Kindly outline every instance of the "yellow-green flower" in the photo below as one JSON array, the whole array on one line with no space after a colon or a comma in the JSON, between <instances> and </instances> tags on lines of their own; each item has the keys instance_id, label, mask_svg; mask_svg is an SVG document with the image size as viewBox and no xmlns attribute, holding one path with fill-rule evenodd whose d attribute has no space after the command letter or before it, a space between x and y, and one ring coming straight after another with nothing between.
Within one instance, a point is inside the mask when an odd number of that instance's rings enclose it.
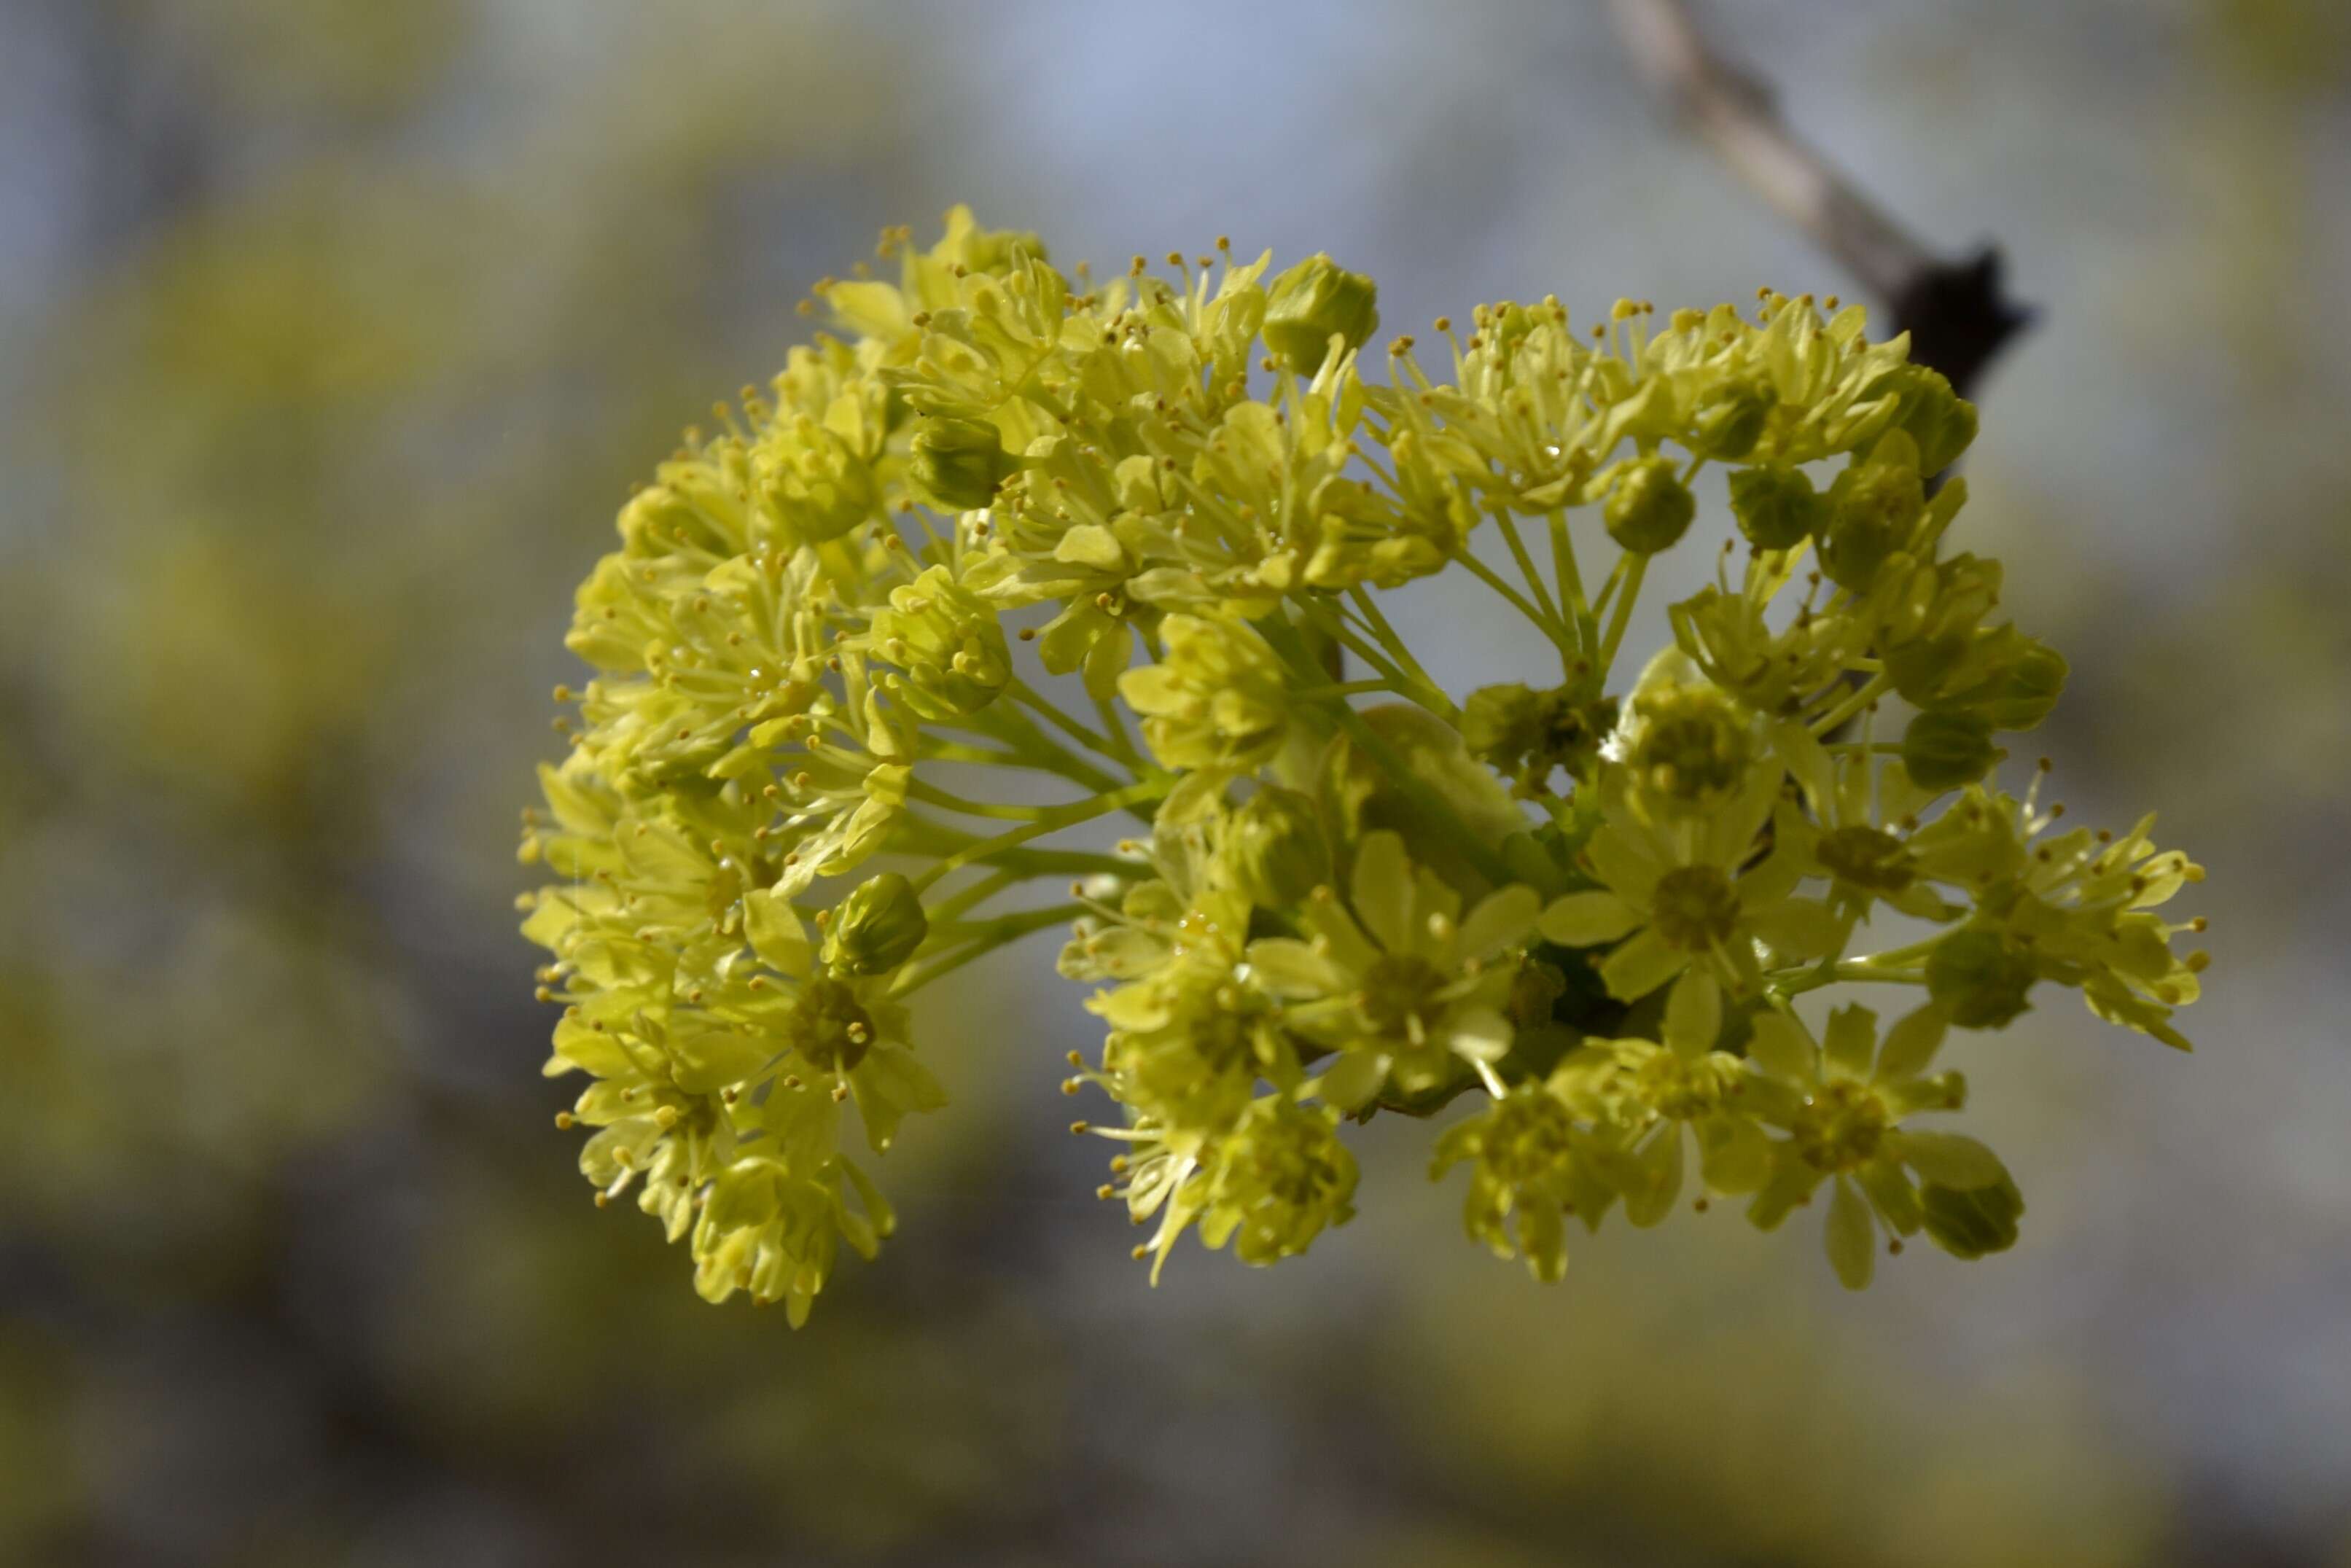
<instances>
[{"instance_id":1,"label":"yellow-green flower","mask_svg":"<svg viewBox=\"0 0 2351 1568\"><path fill-rule=\"evenodd\" d=\"M1768 1011L1755 1017L1749 1044L1750 1092L1758 1116L1787 1135L1773 1145L1771 1174L1750 1207L1750 1218L1761 1229L1773 1229L1795 1206L1808 1204L1824 1181L1834 1184L1825 1232L1826 1252L1841 1281L1851 1289L1864 1289L1872 1278L1879 1224L1899 1238L1914 1235L1928 1219L1919 1185L1961 1193L2010 1185L2006 1168L1985 1145L1962 1134L1916 1130L1905 1124L1920 1112L1959 1109L1965 1099L1965 1081L1956 1072L1927 1074L1945 1031L1945 1018L1931 1004L1896 1023L1879 1044L1876 1014L1856 1005L1834 1010L1821 1041L1791 1014Z\"/></svg>"},{"instance_id":2,"label":"yellow-green flower","mask_svg":"<svg viewBox=\"0 0 2351 1568\"><path fill-rule=\"evenodd\" d=\"M1523 1254L1534 1277L1550 1283L1562 1278L1566 1266L1565 1219L1573 1212L1594 1219L1615 1195L1598 1175L1590 1137L1561 1094L1549 1083L1529 1080L1492 1101L1479 1114L1448 1129L1436 1143L1431 1175L1437 1179L1459 1162L1471 1163L1470 1186L1465 1202L1464 1223L1468 1234L1503 1259Z\"/></svg>"},{"instance_id":3,"label":"yellow-green flower","mask_svg":"<svg viewBox=\"0 0 2351 1568\"><path fill-rule=\"evenodd\" d=\"M1357 1179L1344 1124L1481 1104L1436 1142L1437 1168L1469 1164L1468 1232L1557 1279L1568 1218L1658 1223L1691 1186L1746 1195L1764 1228L1827 1188L1830 1256L1849 1285L1866 1281L1880 1225L1974 1258L2013 1243L2022 1199L1980 1145L1908 1124L1962 1098L1959 1075L1928 1071L1944 1030L2009 1025L2043 984L2077 988L2095 1013L2185 1048L2170 1021L2206 965L2158 908L2202 870L2148 837L2055 831L2064 809L1992 788L2002 734L2040 724L2064 688L2064 660L2000 618L2001 566L1950 547L1967 487L1941 476L1975 434L1975 410L1852 310L1764 292L1754 307L1670 311L1628 298L1583 328L1556 298L1488 304L1365 360L1378 312L1372 281L1316 255L1280 272L1231 252L1063 273L1031 234L986 230L959 207L927 250L893 227L870 266L813 290L831 326L654 469L579 591L569 643L594 673L556 696L569 754L545 770L520 849L546 883L521 900L542 998L560 1008L547 1070L590 1079L561 1123L590 1129L580 1162L602 1203L628 1195L693 1251L701 1293L781 1301L801 1322L845 1246L870 1257L894 1220L843 1139L852 1117L874 1155L945 1096L907 1042L907 997L1027 934L1072 923L1060 962L1107 1028L1100 1060L1061 1081L1120 1105L1112 1184L1160 1262L1187 1228L1254 1265L1290 1256L1352 1215ZM1385 591L1456 569L1489 611L1526 622L1541 666L1494 670L1462 701L1384 607ZM1697 576L1653 655L1625 647L1644 585ZM1921 987L1927 1002L1886 1035L1836 988L1860 983ZM1019 614L1046 674L1082 677L1073 706L1027 680L1000 618ZM1723 466L1730 515L1708 528L1693 476ZM1865 952L1881 908L1935 929ZM1787 1010L1817 991L1834 1007L1819 1043ZM1650 565L1655 555L1719 548L1710 574ZM1121 815L1149 821L1148 847L1101 836ZM1896 745L1877 738L1887 698L1914 710Z\"/></svg>"},{"instance_id":4,"label":"yellow-green flower","mask_svg":"<svg viewBox=\"0 0 2351 1568\"><path fill-rule=\"evenodd\" d=\"M1243 771L1272 759L1288 737L1293 713L1285 665L1261 635L1246 624L1221 619L1172 614L1161 625L1165 653L1157 663L1129 672L1120 679L1120 693L1143 719L1142 731L1155 756L1165 767L1228 774Z\"/></svg>"},{"instance_id":5,"label":"yellow-green flower","mask_svg":"<svg viewBox=\"0 0 2351 1568\"><path fill-rule=\"evenodd\" d=\"M1730 803L1708 817L1656 822L1640 820L1621 775L1611 774L1602 786L1604 821L1584 847L1581 860L1598 888L1564 894L1543 909L1538 925L1546 939L1574 948L1614 945L1598 965L1609 994L1629 1001L1646 996L1696 965L1710 968L1736 992L1750 995L1761 984L1762 950L1776 962L1808 963L1838 952L1845 939L1846 925L1820 900L1793 896L1805 869L1800 856L1782 845L1756 862L1758 834L1771 815L1783 774L1776 758L1755 759Z\"/></svg>"},{"instance_id":6,"label":"yellow-green flower","mask_svg":"<svg viewBox=\"0 0 2351 1568\"><path fill-rule=\"evenodd\" d=\"M1720 986L1710 970L1693 967L1676 982L1663 1014L1662 1043L1643 1039L1617 1039L1588 1044L1560 1070L1578 1099L1598 1103L1608 1138L1599 1168L1624 1197L1627 1219L1638 1227L1653 1226L1665 1218L1684 1187L1687 1147L1695 1149L1704 1185L1717 1194L1744 1194L1761 1186L1770 1172L1771 1146L1745 1096L1744 1067L1739 1057L1714 1048L1724 1022Z\"/></svg>"},{"instance_id":7,"label":"yellow-green flower","mask_svg":"<svg viewBox=\"0 0 2351 1568\"><path fill-rule=\"evenodd\" d=\"M1253 983L1287 1003L1287 1026L1338 1051L1337 1060L1321 1073L1318 1093L1344 1111L1362 1107L1389 1087L1406 1098L1439 1092L1471 1070L1486 1075L1510 1050L1514 1031L1504 1011L1514 967L1504 959L1531 935L1541 899L1528 887L1513 886L1490 894L1465 915L1460 894L1407 857L1400 836L1385 831L1365 834L1358 846L1345 904L1327 886L1309 899L1298 915L1310 939L1266 938L1249 944L1248 961Z\"/></svg>"}]
</instances>

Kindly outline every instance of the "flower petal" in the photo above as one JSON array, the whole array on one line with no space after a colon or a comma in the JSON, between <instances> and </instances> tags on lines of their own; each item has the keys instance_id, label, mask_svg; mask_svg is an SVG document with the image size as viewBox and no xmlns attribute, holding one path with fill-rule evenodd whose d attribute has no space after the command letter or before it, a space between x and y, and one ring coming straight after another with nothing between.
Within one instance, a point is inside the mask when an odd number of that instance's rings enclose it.
<instances>
[{"instance_id":1,"label":"flower petal","mask_svg":"<svg viewBox=\"0 0 2351 1568\"><path fill-rule=\"evenodd\" d=\"M1689 955L1668 945L1652 927L1642 930L1611 954L1600 970L1609 994L1620 1000L1638 1000L1677 976L1689 963Z\"/></svg>"},{"instance_id":2,"label":"flower petal","mask_svg":"<svg viewBox=\"0 0 2351 1568\"><path fill-rule=\"evenodd\" d=\"M1867 1080L1876 1040L1876 1016L1873 1010L1858 1005L1850 1005L1832 1011L1823 1040L1828 1070L1836 1076L1856 1080Z\"/></svg>"},{"instance_id":3,"label":"flower petal","mask_svg":"<svg viewBox=\"0 0 2351 1568\"><path fill-rule=\"evenodd\" d=\"M1620 939L1643 923L1643 915L1614 892L1591 891L1566 894L1541 910L1536 924L1543 937L1566 946L1592 946Z\"/></svg>"},{"instance_id":4,"label":"flower petal","mask_svg":"<svg viewBox=\"0 0 2351 1568\"><path fill-rule=\"evenodd\" d=\"M1457 957L1461 960L1486 959L1525 940L1535 925L1541 910L1541 896L1531 888L1519 884L1497 891L1480 902L1462 922L1457 941Z\"/></svg>"},{"instance_id":5,"label":"flower petal","mask_svg":"<svg viewBox=\"0 0 2351 1568\"><path fill-rule=\"evenodd\" d=\"M1409 952L1412 946L1411 917L1414 896L1411 868L1399 834L1384 830L1365 835L1358 849L1351 883L1354 910L1374 938L1391 953Z\"/></svg>"},{"instance_id":6,"label":"flower petal","mask_svg":"<svg viewBox=\"0 0 2351 1568\"><path fill-rule=\"evenodd\" d=\"M1584 850L1597 877L1610 889L1634 901L1646 903L1666 869L1655 859L1635 847L1630 840L1614 826L1606 826L1594 832Z\"/></svg>"},{"instance_id":7,"label":"flower petal","mask_svg":"<svg viewBox=\"0 0 2351 1568\"><path fill-rule=\"evenodd\" d=\"M1722 1013L1720 986L1712 972L1704 967L1694 967L1685 971L1667 999L1664 1021L1665 1044L1681 1057L1694 1059L1711 1050L1720 1030Z\"/></svg>"},{"instance_id":8,"label":"flower petal","mask_svg":"<svg viewBox=\"0 0 2351 1568\"><path fill-rule=\"evenodd\" d=\"M1867 1287L1875 1271L1876 1228L1868 1206L1851 1183L1840 1176L1836 1181L1826 1226L1825 1247L1830 1260L1841 1282L1851 1291Z\"/></svg>"},{"instance_id":9,"label":"flower petal","mask_svg":"<svg viewBox=\"0 0 2351 1568\"><path fill-rule=\"evenodd\" d=\"M1798 1085L1812 1082L1817 1071L1817 1048L1800 1021L1786 1013L1761 1012L1753 1019L1748 1050L1749 1059L1771 1076Z\"/></svg>"},{"instance_id":10,"label":"flower petal","mask_svg":"<svg viewBox=\"0 0 2351 1568\"><path fill-rule=\"evenodd\" d=\"M1927 1070L1943 1041L1949 1020L1941 1007L1931 1002L1898 1020L1887 1030L1880 1048L1875 1076L1879 1081L1897 1081L1917 1077Z\"/></svg>"},{"instance_id":11,"label":"flower petal","mask_svg":"<svg viewBox=\"0 0 2351 1568\"><path fill-rule=\"evenodd\" d=\"M1992 1151L1974 1138L1959 1134L1903 1131L1887 1137L1887 1151L1919 1173L1928 1182L1964 1192L1998 1184L2009 1176L2003 1164Z\"/></svg>"}]
</instances>

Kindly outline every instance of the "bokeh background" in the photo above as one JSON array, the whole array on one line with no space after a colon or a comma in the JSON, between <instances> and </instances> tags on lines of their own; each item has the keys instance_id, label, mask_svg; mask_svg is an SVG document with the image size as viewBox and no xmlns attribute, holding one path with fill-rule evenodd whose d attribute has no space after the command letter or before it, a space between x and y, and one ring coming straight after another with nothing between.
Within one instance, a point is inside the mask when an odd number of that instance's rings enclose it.
<instances>
[{"instance_id":1,"label":"bokeh background","mask_svg":"<svg viewBox=\"0 0 2351 1568\"><path fill-rule=\"evenodd\" d=\"M1087 1022L1041 944L990 961L923 1037L957 1103L891 1157L904 1227L878 1267L848 1266L803 1333L771 1314L703 1307L649 1221L586 1201L513 915L515 810L531 796L574 583L606 546L615 504L711 400L780 364L806 285L958 200L1098 262L1232 236L1375 272L1392 328L1498 296L1687 302L1854 285L1654 110L1597 6L1569 0L1199 0L1182 5L569 0L4 0L0 45L0 1563L30 1564L1123 1563L2351 1564L2351 27L2336 0L1750 0L1701 12L1721 46L1768 72L1802 131L1938 246L1997 238L2042 319L1982 387L1970 542L2010 559L2012 612L2074 662L2046 744L2076 812L2124 822L2147 804L2206 864L2214 965L2190 1059L2094 1023L2063 995L1973 1052L1979 1117L2030 1197L2023 1246L1976 1267L1916 1249L1860 1298L1837 1290L1809 1228L1759 1239L1729 1212L1582 1243L1567 1284L1546 1291L1466 1244L1415 1125L1371 1140L1362 1218L1269 1274L1186 1247L1149 1291L1054 1082ZM1464 602L1433 590L1405 608L1459 685L1513 664Z\"/></svg>"}]
</instances>

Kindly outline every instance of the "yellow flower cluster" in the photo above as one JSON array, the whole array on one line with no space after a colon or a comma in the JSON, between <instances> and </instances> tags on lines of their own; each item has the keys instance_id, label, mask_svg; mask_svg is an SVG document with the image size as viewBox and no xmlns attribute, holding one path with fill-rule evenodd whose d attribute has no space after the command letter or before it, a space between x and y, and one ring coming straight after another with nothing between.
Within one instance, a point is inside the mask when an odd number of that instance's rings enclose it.
<instances>
[{"instance_id":1,"label":"yellow flower cluster","mask_svg":"<svg viewBox=\"0 0 2351 1568\"><path fill-rule=\"evenodd\" d=\"M1974 436L1975 411L1851 309L1776 296L1667 318L1628 300L1581 332L1557 300L1480 307L1432 369L1399 337L1373 374L1374 286L1320 255L1277 274L1228 247L1102 280L1058 271L1033 236L983 231L959 208L929 250L885 234L894 283L861 271L814 291L834 327L665 464L620 514L621 544L582 584L570 647L592 666L522 847L550 880L524 901L559 1020L550 1068L594 1080L563 1120L595 1128L580 1161L601 1202L627 1192L693 1249L702 1293L783 1301L802 1321L844 1242L869 1257L894 1222L843 1124L852 1112L872 1156L945 1096L906 1038L909 994L1028 932L1075 921L1061 972L1090 984L1108 1038L1064 1087L1103 1090L1121 1108L1113 1183L1161 1262L1186 1229L1259 1264L1293 1254L1354 1211L1346 1121L1468 1111L1435 1141L1437 1166L1468 1166L1470 1235L1556 1278L1569 1219L1656 1224L1685 1192L1742 1197L1765 1228L1826 1188L1828 1253L1848 1285L1867 1281L1879 1229L1972 1257L2010 1245L2022 1205L1999 1160L1970 1138L1911 1124L1964 1103L1961 1074L1933 1068L1949 1030L2004 1027L2043 981L2079 988L2096 1014L2185 1048L2170 1021L2204 965L2155 909L2202 872L2147 836L2050 831L2064 809L1999 790L2000 734L2037 726L2063 687L2064 661L1998 618L1999 565L1945 547L1966 488L1945 473ZM1381 609L1381 592L1447 570L1489 591L1556 649L1559 670L1455 696L1434 679ZM1708 467L1725 470L1731 528L1711 584L1668 609L1674 640L1627 674L1619 653L1650 559L1691 536ZM1916 1002L1886 1031L1856 1003L1807 1022L1808 993L1837 986L1911 987ZM1124 812L1151 825L1113 854L1089 846L1089 824ZM1071 880L1069 904L995 904L1036 882ZM1893 946L1869 940L1888 917L1927 935Z\"/></svg>"}]
</instances>

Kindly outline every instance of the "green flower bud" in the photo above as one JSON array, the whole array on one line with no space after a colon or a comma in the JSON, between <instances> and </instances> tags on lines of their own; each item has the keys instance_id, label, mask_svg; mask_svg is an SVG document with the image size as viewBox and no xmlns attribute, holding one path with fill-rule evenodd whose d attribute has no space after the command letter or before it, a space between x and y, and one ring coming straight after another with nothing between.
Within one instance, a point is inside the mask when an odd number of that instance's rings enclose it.
<instances>
[{"instance_id":1,"label":"green flower bud","mask_svg":"<svg viewBox=\"0 0 2351 1568\"><path fill-rule=\"evenodd\" d=\"M1833 582L1855 593L1867 591L1886 557L1909 546L1927 505L1919 470L1905 462L1875 460L1848 467L1834 483L1827 497L1828 519L1818 548L1823 571Z\"/></svg>"},{"instance_id":2,"label":"green flower bud","mask_svg":"<svg viewBox=\"0 0 2351 1568\"><path fill-rule=\"evenodd\" d=\"M1221 844L1223 868L1231 883L1259 906L1280 910L1294 906L1315 888L1333 881L1330 845L1313 802L1303 793L1264 784L1231 816Z\"/></svg>"},{"instance_id":3,"label":"green flower bud","mask_svg":"<svg viewBox=\"0 0 2351 1568\"><path fill-rule=\"evenodd\" d=\"M1675 462L1663 456L1650 456L1630 461L1622 467L1604 506L1604 519L1608 534L1623 549L1639 554L1655 554L1672 547L1687 529L1696 514L1696 498L1679 478Z\"/></svg>"},{"instance_id":4,"label":"green flower bud","mask_svg":"<svg viewBox=\"0 0 2351 1568\"><path fill-rule=\"evenodd\" d=\"M926 419L913 436L909 471L910 481L925 500L944 509L960 511L976 509L990 504L1000 483L1019 467L1018 459L1003 449L998 429L987 421L936 415Z\"/></svg>"},{"instance_id":5,"label":"green flower bud","mask_svg":"<svg viewBox=\"0 0 2351 1568\"><path fill-rule=\"evenodd\" d=\"M1974 440L1979 426L1974 405L1958 396L1944 375L1924 365L1908 364L1880 380L1866 394L1873 398L1891 393L1901 398L1893 428L1907 433L1917 447L1919 472L1930 475L1939 473L1956 461Z\"/></svg>"},{"instance_id":6,"label":"green flower bud","mask_svg":"<svg viewBox=\"0 0 2351 1568\"><path fill-rule=\"evenodd\" d=\"M1376 287L1372 278L1339 267L1326 254L1317 253L1283 272L1270 284L1262 333L1271 355L1301 373L1311 374L1322 368L1332 335L1343 337L1346 350L1358 349L1377 328Z\"/></svg>"},{"instance_id":7,"label":"green flower bud","mask_svg":"<svg viewBox=\"0 0 2351 1568\"><path fill-rule=\"evenodd\" d=\"M1986 683L1991 690L1980 711L1993 727L2009 731L2033 728L2044 719L2061 695L2069 669L2065 660L2048 645L2029 638L2019 637L2020 648Z\"/></svg>"},{"instance_id":8,"label":"green flower bud","mask_svg":"<svg viewBox=\"0 0 2351 1568\"><path fill-rule=\"evenodd\" d=\"M1735 471L1729 479L1729 499L1736 523L1743 536L1761 549L1788 549L1822 528L1828 511L1808 476L1795 467L1765 466Z\"/></svg>"},{"instance_id":9,"label":"green flower bud","mask_svg":"<svg viewBox=\"0 0 2351 1568\"><path fill-rule=\"evenodd\" d=\"M892 971L914 955L927 936L927 919L913 883L900 873L884 873L860 884L834 909L823 951L824 960L836 970L861 976L881 975Z\"/></svg>"},{"instance_id":10,"label":"green flower bud","mask_svg":"<svg viewBox=\"0 0 2351 1568\"><path fill-rule=\"evenodd\" d=\"M2025 996L2039 976L2031 956L2008 943L1996 932L1980 928L1959 930L1940 940L1928 958L1927 974L1930 997L1947 1009L1953 1023L1968 1029L2001 1029L2030 1008Z\"/></svg>"},{"instance_id":11,"label":"green flower bud","mask_svg":"<svg viewBox=\"0 0 2351 1568\"><path fill-rule=\"evenodd\" d=\"M1046 244L1034 232L1006 229L977 231L970 235L966 246L967 265L973 270L998 273L1008 270L1019 257L1039 262L1049 260Z\"/></svg>"},{"instance_id":12,"label":"green flower bud","mask_svg":"<svg viewBox=\"0 0 2351 1568\"><path fill-rule=\"evenodd\" d=\"M1964 1191L1928 1182L1920 1191L1924 1227L1930 1239L1958 1258L1970 1260L2012 1247L2019 1237L2018 1220L2025 1207L2020 1192L2011 1180L2005 1177L1998 1183Z\"/></svg>"},{"instance_id":13,"label":"green flower bud","mask_svg":"<svg viewBox=\"0 0 2351 1568\"><path fill-rule=\"evenodd\" d=\"M1901 744L1902 763L1914 782L1927 789L1940 790L1958 787L1981 779L1998 758L1998 751L1992 741L1992 725L1980 715L1962 711L1920 713L1910 721Z\"/></svg>"},{"instance_id":14,"label":"green flower bud","mask_svg":"<svg viewBox=\"0 0 2351 1568\"><path fill-rule=\"evenodd\" d=\"M1742 381L1725 383L1708 389L1698 400L1695 419L1686 443L1692 452L1720 461L1737 461L1748 456L1760 438L1777 399L1768 382Z\"/></svg>"}]
</instances>

